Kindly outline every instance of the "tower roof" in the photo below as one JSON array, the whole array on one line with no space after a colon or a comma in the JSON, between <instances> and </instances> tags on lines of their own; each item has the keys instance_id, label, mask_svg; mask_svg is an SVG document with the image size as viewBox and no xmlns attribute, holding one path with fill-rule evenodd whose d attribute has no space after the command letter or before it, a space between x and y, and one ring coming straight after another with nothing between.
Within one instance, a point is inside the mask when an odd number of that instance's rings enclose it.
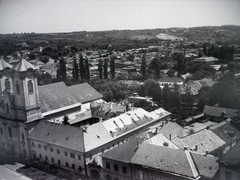
<instances>
[{"instance_id":1,"label":"tower roof","mask_svg":"<svg viewBox=\"0 0 240 180\"><path fill-rule=\"evenodd\" d=\"M0 59L0 71L2 71L7 68L11 68L13 67L2 59Z\"/></svg>"},{"instance_id":2,"label":"tower roof","mask_svg":"<svg viewBox=\"0 0 240 180\"><path fill-rule=\"evenodd\" d=\"M37 69L33 66L35 65L33 65L26 60L22 58L17 64L13 66L13 69L18 72L24 72L30 69L34 70Z\"/></svg>"}]
</instances>

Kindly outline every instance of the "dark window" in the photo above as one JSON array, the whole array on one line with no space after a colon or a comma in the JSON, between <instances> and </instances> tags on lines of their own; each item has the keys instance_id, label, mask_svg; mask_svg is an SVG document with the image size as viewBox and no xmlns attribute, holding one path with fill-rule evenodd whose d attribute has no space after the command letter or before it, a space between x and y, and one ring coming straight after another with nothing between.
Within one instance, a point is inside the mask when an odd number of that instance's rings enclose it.
<instances>
[{"instance_id":1,"label":"dark window","mask_svg":"<svg viewBox=\"0 0 240 180\"><path fill-rule=\"evenodd\" d=\"M47 150L47 146L44 146L44 149Z\"/></svg>"},{"instance_id":2,"label":"dark window","mask_svg":"<svg viewBox=\"0 0 240 180\"><path fill-rule=\"evenodd\" d=\"M38 147L41 148L41 144L38 144Z\"/></svg>"},{"instance_id":3,"label":"dark window","mask_svg":"<svg viewBox=\"0 0 240 180\"><path fill-rule=\"evenodd\" d=\"M110 171L110 163L108 162L106 162L106 169L109 169Z\"/></svg>"},{"instance_id":4,"label":"dark window","mask_svg":"<svg viewBox=\"0 0 240 180\"><path fill-rule=\"evenodd\" d=\"M102 153L104 153L104 149L102 149Z\"/></svg>"},{"instance_id":5,"label":"dark window","mask_svg":"<svg viewBox=\"0 0 240 180\"><path fill-rule=\"evenodd\" d=\"M75 158L75 154L74 153L70 153L70 156L71 158Z\"/></svg>"},{"instance_id":6,"label":"dark window","mask_svg":"<svg viewBox=\"0 0 240 180\"><path fill-rule=\"evenodd\" d=\"M58 148L57 150L57 154L60 154L60 152Z\"/></svg>"},{"instance_id":7,"label":"dark window","mask_svg":"<svg viewBox=\"0 0 240 180\"><path fill-rule=\"evenodd\" d=\"M5 87L7 90L10 89L10 83L9 79L6 79L5 82Z\"/></svg>"},{"instance_id":8,"label":"dark window","mask_svg":"<svg viewBox=\"0 0 240 180\"><path fill-rule=\"evenodd\" d=\"M20 86L18 80L16 83L16 91L19 96L20 94Z\"/></svg>"},{"instance_id":9,"label":"dark window","mask_svg":"<svg viewBox=\"0 0 240 180\"><path fill-rule=\"evenodd\" d=\"M28 89L29 93L33 93L33 84L31 80L29 80L28 83Z\"/></svg>"},{"instance_id":10,"label":"dark window","mask_svg":"<svg viewBox=\"0 0 240 180\"><path fill-rule=\"evenodd\" d=\"M127 169L124 165L122 168L122 172L125 174L127 174Z\"/></svg>"},{"instance_id":11,"label":"dark window","mask_svg":"<svg viewBox=\"0 0 240 180\"><path fill-rule=\"evenodd\" d=\"M118 165L114 164L114 171L118 171Z\"/></svg>"},{"instance_id":12,"label":"dark window","mask_svg":"<svg viewBox=\"0 0 240 180\"><path fill-rule=\"evenodd\" d=\"M4 141L2 144L3 147L5 147Z\"/></svg>"},{"instance_id":13,"label":"dark window","mask_svg":"<svg viewBox=\"0 0 240 180\"><path fill-rule=\"evenodd\" d=\"M45 156L45 159L48 160L48 156Z\"/></svg>"},{"instance_id":14,"label":"dark window","mask_svg":"<svg viewBox=\"0 0 240 180\"><path fill-rule=\"evenodd\" d=\"M3 129L1 127L0 130L1 134L3 134Z\"/></svg>"},{"instance_id":15,"label":"dark window","mask_svg":"<svg viewBox=\"0 0 240 180\"><path fill-rule=\"evenodd\" d=\"M65 156L67 156L67 152L65 150Z\"/></svg>"},{"instance_id":16,"label":"dark window","mask_svg":"<svg viewBox=\"0 0 240 180\"><path fill-rule=\"evenodd\" d=\"M66 163L66 167L68 167L69 166L67 161Z\"/></svg>"},{"instance_id":17,"label":"dark window","mask_svg":"<svg viewBox=\"0 0 240 180\"><path fill-rule=\"evenodd\" d=\"M58 160L58 164L61 164L61 162L62 161Z\"/></svg>"},{"instance_id":18,"label":"dark window","mask_svg":"<svg viewBox=\"0 0 240 180\"><path fill-rule=\"evenodd\" d=\"M32 144L33 148L35 145L33 141Z\"/></svg>"},{"instance_id":19,"label":"dark window","mask_svg":"<svg viewBox=\"0 0 240 180\"><path fill-rule=\"evenodd\" d=\"M232 176L231 172L227 171L225 171L225 179L227 180L231 180L232 179L231 176Z\"/></svg>"},{"instance_id":20,"label":"dark window","mask_svg":"<svg viewBox=\"0 0 240 180\"><path fill-rule=\"evenodd\" d=\"M89 157L90 161L92 158L92 154L90 154Z\"/></svg>"},{"instance_id":21,"label":"dark window","mask_svg":"<svg viewBox=\"0 0 240 180\"><path fill-rule=\"evenodd\" d=\"M42 158L42 156L43 155L39 154L39 158Z\"/></svg>"},{"instance_id":22,"label":"dark window","mask_svg":"<svg viewBox=\"0 0 240 180\"><path fill-rule=\"evenodd\" d=\"M52 162L54 162L54 158L51 158Z\"/></svg>"},{"instance_id":23,"label":"dark window","mask_svg":"<svg viewBox=\"0 0 240 180\"><path fill-rule=\"evenodd\" d=\"M72 163L72 168L75 169L75 165L73 164Z\"/></svg>"},{"instance_id":24,"label":"dark window","mask_svg":"<svg viewBox=\"0 0 240 180\"><path fill-rule=\"evenodd\" d=\"M9 105L10 104L6 103L6 111L8 115L9 113Z\"/></svg>"},{"instance_id":25,"label":"dark window","mask_svg":"<svg viewBox=\"0 0 240 180\"><path fill-rule=\"evenodd\" d=\"M12 138L12 131L11 127L8 127L9 135L10 138Z\"/></svg>"},{"instance_id":26,"label":"dark window","mask_svg":"<svg viewBox=\"0 0 240 180\"><path fill-rule=\"evenodd\" d=\"M82 171L82 167L80 165L79 168L78 168L81 173Z\"/></svg>"},{"instance_id":27,"label":"dark window","mask_svg":"<svg viewBox=\"0 0 240 180\"><path fill-rule=\"evenodd\" d=\"M81 155L78 155L78 160L81 160Z\"/></svg>"},{"instance_id":28,"label":"dark window","mask_svg":"<svg viewBox=\"0 0 240 180\"><path fill-rule=\"evenodd\" d=\"M52 147L50 148L51 152L53 152L53 148Z\"/></svg>"},{"instance_id":29,"label":"dark window","mask_svg":"<svg viewBox=\"0 0 240 180\"><path fill-rule=\"evenodd\" d=\"M22 141L26 140L25 139L25 137L23 133L22 135Z\"/></svg>"}]
</instances>

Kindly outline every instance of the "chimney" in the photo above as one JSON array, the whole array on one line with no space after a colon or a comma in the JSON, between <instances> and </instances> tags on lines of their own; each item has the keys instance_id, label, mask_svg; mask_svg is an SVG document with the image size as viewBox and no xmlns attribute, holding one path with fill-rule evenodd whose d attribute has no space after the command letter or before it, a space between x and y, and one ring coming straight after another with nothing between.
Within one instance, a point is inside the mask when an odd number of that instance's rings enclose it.
<instances>
[{"instance_id":1,"label":"chimney","mask_svg":"<svg viewBox=\"0 0 240 180\"><path fill-rule=\"evenodd\" d=\"M226 113L224 110L221 115L221 117L225 117L224 116Z\"/></svg>"},{"instance_id":2,"label":"chimney","mask_svg":"<svg viewBox=\"0 0 240 180\"><path fill-rule=\"evenodd\" d=\"M209 153L207 149L205 155L206 157Z\"/></svg>"},{"instance_id":3,"label":"chimney","mask_svg":"<svg viewBox=\"0 0 240 180\"><path fill-rule=\"evenodd\" d=\"M188 150L188 147L186 146L184 146L184 150Z\"/></svg>"},{"instance_id":4,"label":"chimney","mask_svg":"<svg viewBox=\"0 0 240 180\"><path fill-rule=\"evenodd\" d=\"M196 144L194 150L195 151L199 150L198 149L198 146Z\"/></svg>"},{"instance_id":5,"label":"chimney","mask_svg":"<svg viewBox=\"0 0 240 180\"><path fill-rule=\"evenodd\" d=\"M163 146L164 146L168 147L169 145L169 143L165 142L164 141Z\"/></svg>"},{"instance_id":6,"label":"chimney","mask_svg":"<svg viewBox=\"0 0 240 180\"><path fill-rule=\"evenodd\" d=\"M169 138L170 142L172 138L171 135L172 134L169 134Z\"/></svg>"}]
</instances>

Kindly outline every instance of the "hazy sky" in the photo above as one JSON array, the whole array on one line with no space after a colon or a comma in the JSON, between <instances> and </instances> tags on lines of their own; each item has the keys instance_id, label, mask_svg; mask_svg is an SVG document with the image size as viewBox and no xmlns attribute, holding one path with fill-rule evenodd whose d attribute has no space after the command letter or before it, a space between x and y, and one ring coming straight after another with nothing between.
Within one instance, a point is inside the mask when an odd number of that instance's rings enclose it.
<instances>
[{"instance_id":1,"label":"hazy sky","mask_svg":"<svg viewBox=\"0 0 240 180\"><path fill-rule=\"evenodd\" d=\"M240 25L240 0L0 0L0 33L41 32L54 32L85 31L90 31L120 29L147 29L156 28L179 27L186 27L216 25Z\"/></svg>"}]
</instances>

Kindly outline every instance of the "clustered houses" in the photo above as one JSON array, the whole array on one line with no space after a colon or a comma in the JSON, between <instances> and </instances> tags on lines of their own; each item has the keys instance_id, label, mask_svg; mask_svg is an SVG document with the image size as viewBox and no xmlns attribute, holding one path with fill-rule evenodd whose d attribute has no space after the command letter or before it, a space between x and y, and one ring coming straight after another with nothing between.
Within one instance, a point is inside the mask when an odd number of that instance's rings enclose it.
<instances>
[{"instance_id":1,"label":"clustered houses","mask_svg":"<svg viewBox=\"0 0 240 180\"><path fill-rule=\"evenodd\" d=\"M188 126L182 127L170 119L170 113L161 108L148 112L141 108L129 108L121 106L119 111L117 106L111 104L105 106L97 107L101 102L102 95L92 88L89 84L85 83L68 87L62 82L41 86L37 85L35 67L22 58L13 67L4 61L0 60L0 87L1 92L0 115L0 136L1 152L5 151L8 156L14 157L18 156L36 163L49 166L54 169L63 169L95 179L120 180L133 180L181 179L219 179L219 165L217 161L219 159L222 172L227 179L236 175L238 171L229 171L233 166L237 167L236 163L231 165L228 161L232 156L227 153L234 154L240 138L240 133L229 123L229 119L237 115L239 111L230 109L206 106L202 114L190 121L186 120ZM102 111L112 113L112 116L101 116ZM63 119L67 120L64 125Z\"/></svg>"}]
</instances>

